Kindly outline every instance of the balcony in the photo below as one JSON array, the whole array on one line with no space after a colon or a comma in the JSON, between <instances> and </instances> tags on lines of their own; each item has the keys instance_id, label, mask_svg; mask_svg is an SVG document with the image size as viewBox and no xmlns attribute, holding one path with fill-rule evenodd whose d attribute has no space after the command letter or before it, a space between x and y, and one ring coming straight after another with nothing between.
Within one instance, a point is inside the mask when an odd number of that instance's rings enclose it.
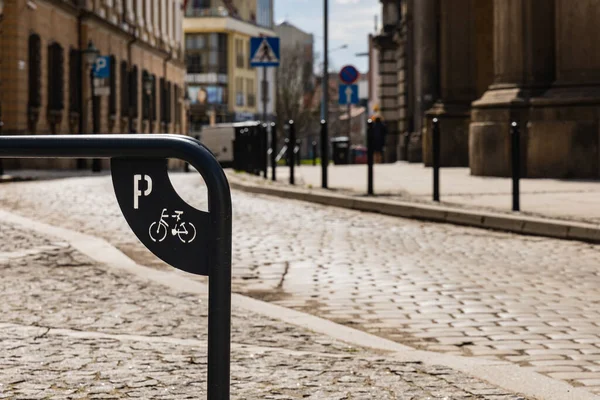
<instances>
[{"instance_id":1,"label":"balcony","mask_svg":"<svg viewBox=\"0 0 600 400\"><path fill-rule=\"evenodd\" d=\"M227 9L223 7L213 7L211 8L192 8L185 11L185 17L188 18L211 17L226 17L230 16L230 15Z\"/></svg>"}]
</instances>

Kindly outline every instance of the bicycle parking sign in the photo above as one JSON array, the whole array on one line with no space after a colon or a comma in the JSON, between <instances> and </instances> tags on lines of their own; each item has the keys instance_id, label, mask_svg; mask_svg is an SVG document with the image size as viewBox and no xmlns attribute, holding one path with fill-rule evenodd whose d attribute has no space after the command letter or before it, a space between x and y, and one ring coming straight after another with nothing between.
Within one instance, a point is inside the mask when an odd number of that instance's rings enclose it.
<instances>
[{"instance_id":1,"label":"bicycle parking sign","mask_svg":"<svg viewBox=\"0 0 600 400\"><path fill-rule=\"evenodd\" d=\"M212 238L207 228L210 224L208 213L193 208L178 196L168 177L166 159L125 159L113 158L111 162L113 185L118 202L124 216L132 230L141 242L153 253L167 263L178 269L195 274L208 275L211 243Z\"/></svg>"}]
</instances>

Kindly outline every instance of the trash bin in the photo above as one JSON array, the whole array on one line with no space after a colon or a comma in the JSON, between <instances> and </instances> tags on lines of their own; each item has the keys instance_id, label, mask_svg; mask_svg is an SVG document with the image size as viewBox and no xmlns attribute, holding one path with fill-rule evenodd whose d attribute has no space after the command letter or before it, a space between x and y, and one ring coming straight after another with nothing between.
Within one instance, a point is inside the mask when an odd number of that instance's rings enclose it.
<instances>
[{"instance_id":1,"label":"trash bin","mask_svg":"<svg viewBox=\"0 0 600 400\"><path fill-rule=\"evenodd\" d=\"M349 164L350 158L350 141L349 137L336 137L331 139L332 149L332 159L335 165L340 165Z\"/></svg>"}]
</instances>

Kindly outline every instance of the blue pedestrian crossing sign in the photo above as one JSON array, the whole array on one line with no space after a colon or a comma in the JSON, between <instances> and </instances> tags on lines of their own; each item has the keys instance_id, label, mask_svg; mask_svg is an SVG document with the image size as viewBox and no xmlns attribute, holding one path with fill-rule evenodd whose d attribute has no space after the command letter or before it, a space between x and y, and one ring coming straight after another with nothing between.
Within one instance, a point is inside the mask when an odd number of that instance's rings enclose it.
<instances>
[{"instance_id":1,"label":"blue pedestrian crossing sign","mask_svg":"<svg viewBox=\"0 0 600 400\"><path fill-rule=\"evenodd\" d=\"M279 66L280 58L280 43L278 37L252 37L250 44L250 65L253 67L260 67Z\"/></svg>"},{"instance_id":2,"label":"blue pedestrian crossing sign","mask_svg":"<svg viewBox=\"0 0 600 400\"><path fill-rule=\"evenodd\" d=\"M358 104L359 100L358 85L354 84L350 85L340 84L339 87L339 104L342 105Z\"/></svg>"},{"instance_id":3,"label":"blue pedestrian crossing sign","mask_svg":"<svg viewBox=\"0 0 600 400\"><path fill-rule=\"evenodd\" d=\"M94 77L100 79L108 79L110 76L110 56L101 56L96 59L94 66Z\"/></svg>"}]
</instances>

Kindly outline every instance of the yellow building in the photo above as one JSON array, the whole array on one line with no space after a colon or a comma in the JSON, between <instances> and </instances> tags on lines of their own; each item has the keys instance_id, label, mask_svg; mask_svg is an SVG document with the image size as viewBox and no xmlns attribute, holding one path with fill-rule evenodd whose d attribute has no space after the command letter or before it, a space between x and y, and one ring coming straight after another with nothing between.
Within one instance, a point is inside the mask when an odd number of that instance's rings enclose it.
<instances>
[{"instance_id":1,"label":"yellow building","mask_svg":"<svg viewBox=\"0 0 600 400\"><path fill-rule=\"evenodd\" d=\"M186 77L187 91L191 105L192 130L197 130L200 125L216 122L229 122L261 118L263 111L261 99L262 83L262 69L250 67L250 37L275 36L272 27L272 0L236 0L230 1L212 0L188 1L186 8L183 27L185 38L187 73ZM274 71L270 69L267 76L267 91L268 95L267 114L273 115L274 93Z\"/></svg>"},{"instance_id":2,"label":"yellow building","mask_svg":"<svg viewBox=\"0 0 600 400\"><path fill-rule=\"evenodd\" d=\"M182 8L184 0L81 0L13 0L0 2L0 104L3 134L68 134L91 133L94 129L101 133L186 133L185 108L183 102L185 68L183 54ZM110 75L104 92L94 106L90 100L92 83L89 77L92 64L87 64L85 55L88 47L97 49L97 55L110 57ZM58 160L14 160L6 162L7 167L46 168L85 168L85 164L75 160L62 159ZM93 121L93 114L98 114L98 119Z\"/></svg>"}]
</instances>

